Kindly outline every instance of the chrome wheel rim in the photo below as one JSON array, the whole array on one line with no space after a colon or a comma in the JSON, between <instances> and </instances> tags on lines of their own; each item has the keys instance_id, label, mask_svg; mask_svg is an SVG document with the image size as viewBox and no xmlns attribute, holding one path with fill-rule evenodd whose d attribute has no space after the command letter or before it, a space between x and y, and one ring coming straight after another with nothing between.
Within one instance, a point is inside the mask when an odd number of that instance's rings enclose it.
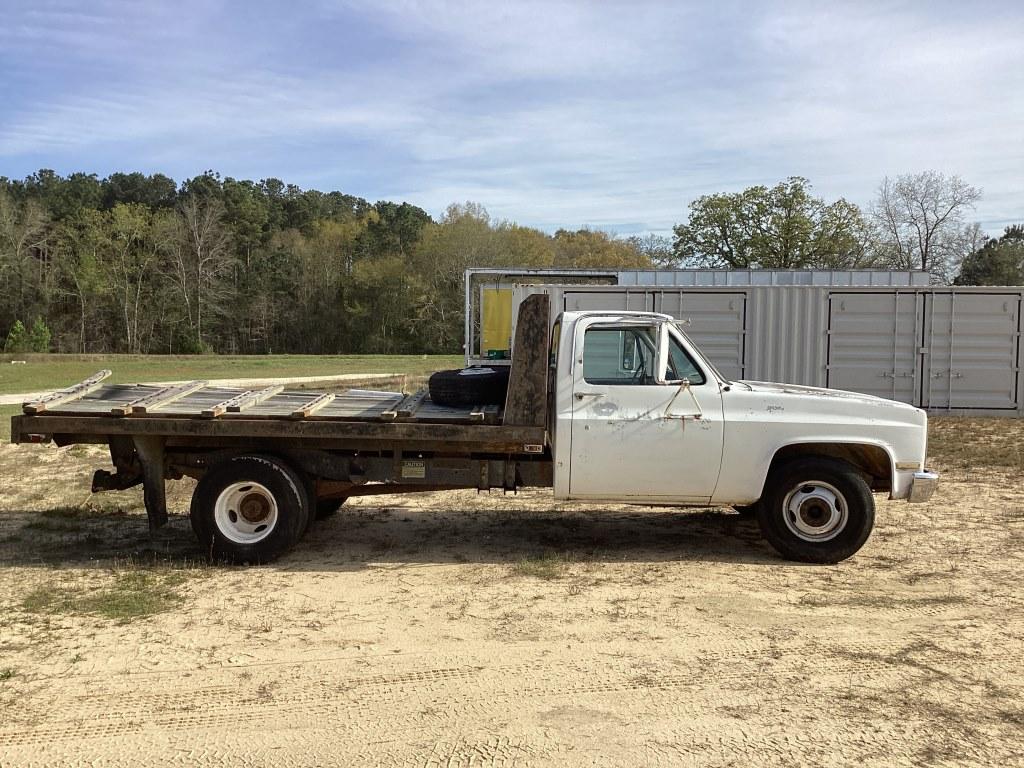
<instances>
[{"instance_id":1,"label":"chrome wheel rim","mask_svg":"<svg viewBox=\"0 0 1024 768\"><path fill-rule=\"evenodd\" d=\"M789 531L802 540L810 542L822 542L830 540L839 534L845 527L849 518L848 506L845 498L840 491L830 484L822 481L808 481L795 486L786 496L783 503L783 519Z\"/></svg>"},{"instance_id":2,"label":"chrome wheel rim","mask_svg":"<svg viewBox=\"0 0 1024 768\"><path fill-rule=\"evenodd\" d=\"M279 517L277 503L272 493L262 484L251 482L235 482L223 489L215 501L214 519L219 532L230 541L240 544L255 544L269 537L275 528Z\"/></svg>"}]
</instances>

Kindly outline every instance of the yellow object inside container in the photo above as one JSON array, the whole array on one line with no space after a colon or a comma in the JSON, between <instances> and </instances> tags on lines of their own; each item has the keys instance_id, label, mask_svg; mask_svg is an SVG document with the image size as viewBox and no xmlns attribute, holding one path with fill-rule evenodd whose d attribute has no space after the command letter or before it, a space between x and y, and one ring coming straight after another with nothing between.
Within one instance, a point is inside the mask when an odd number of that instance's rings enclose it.
<instances>
[{"instance_id":1,"label":"yellow object inside container","mask_svg":"<svg viewBox=\"0 0 1024 768\"><path fill-rule=\"evenodd\" d=\"M510 351L511 347L512 313L512 288L487 289L482 290L482 303L481 354L485 356L492 350Z\"/></svg>"}]
</instances>

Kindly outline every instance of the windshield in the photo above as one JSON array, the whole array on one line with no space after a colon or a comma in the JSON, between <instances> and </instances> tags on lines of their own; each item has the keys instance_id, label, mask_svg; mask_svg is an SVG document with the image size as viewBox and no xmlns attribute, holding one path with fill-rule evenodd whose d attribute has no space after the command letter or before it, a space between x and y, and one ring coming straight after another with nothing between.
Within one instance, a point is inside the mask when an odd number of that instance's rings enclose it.
<instances>
[{"instance_id":1,"label":"windshield","mask_svg":"<svg viewBox=\"0 0 1024 768\"><path fill-rule=\"evenodd\" d=\"M715 365L702 353L698 347L683 329L683 324L679 321L672 321L672 324L677 332L686 340L690 348L699 358L702 363L723 383L728 384L734 383L722 375Z\"/></svg>"}]
</instances>

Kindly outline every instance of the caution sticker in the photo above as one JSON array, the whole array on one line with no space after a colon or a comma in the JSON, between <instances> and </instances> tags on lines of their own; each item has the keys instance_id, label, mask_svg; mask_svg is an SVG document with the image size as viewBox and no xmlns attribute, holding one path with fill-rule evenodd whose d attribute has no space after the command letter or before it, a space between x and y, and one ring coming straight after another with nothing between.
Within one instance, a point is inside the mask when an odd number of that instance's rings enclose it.
<instances>
[{"instance_id":1,"label":"caution sticker","mask_svg":"<svg viewBox=\"0 0 1024 768\"><path fill-rule=\"evenodd\" d=\"M402 464L401 475L403 479L425 479L425 462L420 460L403 460Z\"/></svg>"}]
</instances>

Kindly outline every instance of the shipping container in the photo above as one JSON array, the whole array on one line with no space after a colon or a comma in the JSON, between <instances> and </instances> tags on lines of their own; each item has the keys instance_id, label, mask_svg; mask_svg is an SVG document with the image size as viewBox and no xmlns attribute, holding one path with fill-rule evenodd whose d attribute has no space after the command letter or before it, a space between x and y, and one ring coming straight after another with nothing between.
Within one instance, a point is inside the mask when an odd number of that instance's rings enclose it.
<instances>
[{"instance_id":1,"label":"shipping container","mask_svg":"<svg viewBox=\"0 0 1024 768\"><path fill-rule=\"evenodd\" d=\"M709 286L696 279L681 284L641 285L542 285L523 283L507 286L511 313L527 295L542 292L551 296L555 311L599 309L654 311L672 315L726 377L845 389L894 399L939 412L984 415L1022 415L1024 408L1020 374L1020 313L1024 287L1007 288L931 286L913 273L889 273L889 280L903 285L859 284L848 276L807 276L786 284L765 275L747 281L751 273L741 273L732 281ZM467 355L468 364L480 364L481 357Z\"/></svg>"}]
</instances>

